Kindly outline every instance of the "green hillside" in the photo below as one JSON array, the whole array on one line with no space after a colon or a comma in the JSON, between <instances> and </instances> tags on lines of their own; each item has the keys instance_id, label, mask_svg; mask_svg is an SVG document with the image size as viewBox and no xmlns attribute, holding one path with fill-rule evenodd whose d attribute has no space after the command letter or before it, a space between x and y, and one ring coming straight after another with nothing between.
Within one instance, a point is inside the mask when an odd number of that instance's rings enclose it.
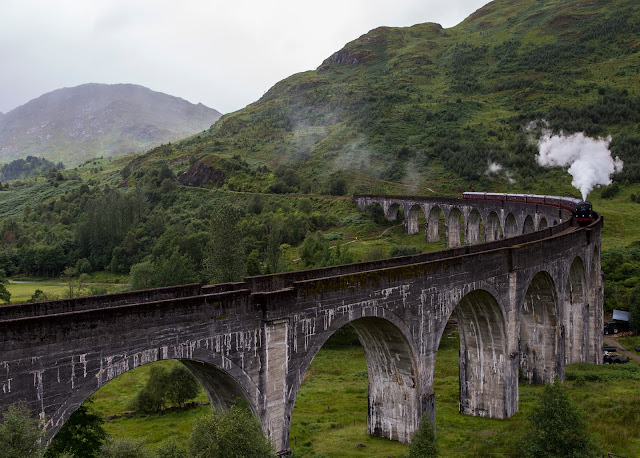
<instances>
[{"instance_id":1,"label":"green hillside","mask_svg":"<svg viewBox=\"0 0 640 458\"><path fill-rule=\"evenodd\" d=\"M625 170L619 179L636 181L640 176L640 137L637 130L640 119L640 5L632 0L615 0L579 2L564 0L497 0L477 11L460 24L447 30L432 22L405 28L380 27L367 33L326 59L315 71L296 74L276 84L261 99L239 111L227 115L200 136L174 145L173 156L239 155L251 164L264 164L273 169L283 165L292 167L300 174L299 192L326 192L332 173L346 177L349 192L373 192L394 189L427 194L429 187L445 194L468 188L525 190L551 173L535 164L535 133L524 130L530 121L546 119L555 131L575 132L583 131L592 136L613 136L611 150L625 161ZM491 161L504 167L497 173L487 173Z\"/></svg>"}]
</instances>

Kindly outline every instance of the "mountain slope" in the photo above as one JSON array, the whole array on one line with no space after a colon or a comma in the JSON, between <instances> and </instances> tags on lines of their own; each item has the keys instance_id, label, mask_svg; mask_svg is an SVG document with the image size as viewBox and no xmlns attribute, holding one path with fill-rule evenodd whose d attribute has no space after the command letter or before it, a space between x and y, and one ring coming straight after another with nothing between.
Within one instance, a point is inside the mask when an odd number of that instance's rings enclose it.
<instances>
[{"instance_id":1,"label":"mountain slope","mask_svg":"<svg viewBox=\"0 0 640 458\"><path fill-rule=\"evenodd\" d=\"M220 117L220 113L201 104L195 105L179 98L152 91L144 87L130 84L107 85L103 84L86 84L77 87L60 89L43 95L11 111L0 118L0 161L6 162L29 155L40 156L53 161L62 161L65 165L78 163L99 156L111 156L146 150L162 143L178 140L208 128Z\"/></svg>"},{"instance_id":2,"label":"mountain slope","mask_svg":"<svg viewBox=\"0 0 640 458\"><path fill-rule=\"evenodd\" d=\"M316 70L294 75L276 84L258 101L223 118L198 139L174 145L176 155L240 155L250 163L292 167L301 175L302 191L319 192L326 188L332 174L347 177L350 192L380 191L385 182L401 183L408 192L422 192L437 183L502 187L526 187L541 176L553 175L537 166L530 133L524 129L530 122L546 119L555 131L584 131L591 136L613 136L611 147L625 162L624 179L640 180L640 98L640 5L634 0L571 1L567 0L495 0L449 30L431 22L406 28L377 27L326 59Z\"/></svg>"}]
</instances>

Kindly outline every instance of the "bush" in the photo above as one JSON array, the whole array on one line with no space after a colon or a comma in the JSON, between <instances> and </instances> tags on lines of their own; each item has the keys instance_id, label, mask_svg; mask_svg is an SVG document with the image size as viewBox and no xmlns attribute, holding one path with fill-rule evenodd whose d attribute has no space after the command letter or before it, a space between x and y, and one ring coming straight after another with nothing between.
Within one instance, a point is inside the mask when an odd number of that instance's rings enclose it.
<instances>
[{"instance_id":1,"label":"bush","mask_svg":"<svg viewBox=\"0 0 640 458\"><path fill-rule=\"evenodd\" d=\"M435 426L429 417L425 413L422 417L419 427L412 436L409 448L409 458L437 457L438 453L437 440L436 435Z\"/></svg>"},{"instance_id":2,"label":"bush","mask_svg":"<svg viewBox=\"0 0 640 458\"><path fill-rule=\"evenodd\" d=\"M563 387L557 383L546 386L537 404L528 416L531 426L522 440L518 451L520 456L540 458L541 457L600 457L598 447L586 432L586 423L582 416L569 401L568 397Z\"/></svg>"},{"instance_id":3,"label":"bush","mask_svg":"<svg viewBox=\"0 0 640 458\"><path fill-rule=\"evenodd\" d=\"M192 456L196 458L233 458L250 457L255 458L276 456L272 446L264 435L259 422L253 415L244 408L237 406L233 406L228 410L215 408L211 415L202 417L196 420L190 438L190 451Z\"/></svg>"},{"instance_id":4,"label":"bush","mask_svg":"<svg viewBox=\"0 0 640 458\"><path fill-rule=\"evenodd\" d=\"M603 198L611 198L618 194L620 192L620 188L618 183L617 182L613 182L612 184L602 189L601 196Z\"/></svg>"},{"instance_id":5,"label":"bush","mask_svg":"<svg viewBox=\"0 0 640 458\"><path fill-rule=\"evenodd\" d=\"M3 458L38 458L43 456L44 450L42 443L44 432L40 421L35 419L31 418L29 410L24 404L11 404L7 410L2 412L2 421L0 424L0 450Z\"/></svg>"},{"instance_id":6,"label":"bush","mask_svg":"<svg viewBox=\"0 0 640 458\"><path fill-rule=\"evenodd\" d=\"M182 407L186 402L195 398L198 394L200 390L200 384L186 367L182 365L176 365L169 371L160 366L152 366L150 370L150 376L145 386L131 402L129 406L131 409L144 414L158 413L169 403Z\"/></svg>"},{"instance_id":7,"label":"bush","mask_svg":"<svg viewBox=\"0 0 640 458\"><path fill-rule=\"evenodd\" d=\"M391 257L395 257L406 256L415 254L419 254L421 251L418 247L408 246L400 245L402 246L396 246L391 249L390 254Z\"/></svg>"},{"instance_id":8,"label":"bush","mask_svg":"<svg viewBox=\"0 0 640 458\"><path fill-rule=\"evenodd\" d=\"M176 441L172 438L165 442L156 449L155 458L182 458L187 456L186 450L179 446Z\"/></svg>"},{"instance_id":9,"label":"bush","mask_svg":"<svg viewBox=\"0 0 640 458\"><path fill-rule=\"evenodd\" d=\"M144 442L131 439L108 439L100 449L99 454L100 458L151 458L151 456L143 447Z\"/></svg>"}]
</instances>

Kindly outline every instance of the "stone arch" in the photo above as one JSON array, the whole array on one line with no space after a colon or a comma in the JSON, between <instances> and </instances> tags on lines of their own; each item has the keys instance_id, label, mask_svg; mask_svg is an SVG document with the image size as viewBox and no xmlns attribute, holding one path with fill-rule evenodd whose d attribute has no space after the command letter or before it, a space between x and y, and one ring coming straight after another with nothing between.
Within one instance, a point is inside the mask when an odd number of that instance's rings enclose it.
<instances>
[{"instance_id":1,"label":"stone arch","mask_svg":"<svg viewBox=\"0 0 640 458\"><path fill-rule=\"evenodd\" d=\"M420 232L420 223L421 215L424 215L424 210L419 204L414 204L407 213L406 222L406 234L411 235Z\"/></svg>"},{"instance_id":2,"label":"stone arch","mask_svg":"<svg viewBox=\"0 0 640 458\"><path fill-rule=\"evenodd\" d=\"M562 342L557 327L559 321L556 288L550 274L543 271L536 274L529 284L520 311L519 345L520 367L522 378L530 384L542 384L549 383L563 374L562 366L563 360L562 355L557 355L558 343Z\"/></svg>"},{"instance_id":3,"label":"stone arch","mask_svg":"<svg viewBox=\"0 0 640 458\"><path fill-rule=\"evenodd\" d=\"M538 226L538 230L542 230L547 228L548 227L548 223L545 217L542 217L539 222Z\"/></svg>"},{"instance_id":4,"label":"stone arch","mask_svg":"<svg viewBox=\"0 0 640 458\"><path fill-rule=\"evenodd\" d=\"M477 209L473 209L469 214L467 218L466 231L466 243L472 245L481 243L482 238L481 235L481 218L480 214Z\"/></svg>"},{"instance_id":5,"label":"stone arch","mask_svg":"<svg viewBox=\"0 0 640 458\"><path fill-rule=\"evenodd\" d=\"M430 209L429 214L427 220L427 242L438 242L440 239L440 216L442 212L441 207L435 206Z\"/></svg>"},{"instance_id":6,"label":"stone arch","mask_svg":"<svg viewBox=\"0 0 640 458\"><path fill-rule=\"evenodd\" d=\"M494 296L485 290L479 289L466 294L456 306L455 311L457 315L460 335L459 369L460 383L460 413L495 418L507 418L515 412L517 395L517 383L512 383L510 359L507 350L508 345L505 320L502 310Z\"/></svg>"},{"instance_id":7,"label":"stone arch","mask_svg":"<svg viewBox=\"0 0 640 458\"><path fill-rule=\"evenodd\" d=\"M505 219L504 237L506 238L513 237L519 235L518 227L515 216L510 212Z\"/></svg>"},{"instance_id":8,"label":"stone arch","mask_svg":"<svg viewBox=\"0 0 640 458\"><path fill-rule=\"evenodd\" d=\"M401 205L397 202L394 202L389 205L385 213L385 217L389 220L392 221L396 221L398 218L398 214L401 209Z\"/></svg>"},{"instance_id":9,"label":"stone arch","mask_svg":"<svg viewBox=\"0 0 640 458\"><path fill-rule=\"evenodd\" d=\"M194 375L203 387L212 406L230 407L238 397L247 400L253 413L257 416L263 425L263 430L268 433L260 414L259 400L255 397L259 392L258 388L247 374L230 360L225 361L226 370L221 368L213 359L209 358L201 360L197 359L168 358L164 359L149 360L106 379L101 384L97 384L95 377L76 378L80 383L60 406L56 412L52 414L47 425L46 438L51 440L67 420L90 396L107 383L132 369L161 360L176 359L185 365Z\"/></svg>"},{"instance_id":10,"label":"stone arch","mask_svg":"<svg viewBox=\"0 0 640 458\"><path fill-rule=\"evenodd\" d=\"M571 264L565 290L564 305L565 303L565 323L567 343L566 354L566 363L584 362L587 350L588 334L588 321L589 313L586 292L586 283L584 263L580 257L575 257Z\"/></svg>"},{"instance_id":11,"label":"stone arch","mask_svg":"<svg viewBox=\"0 0 640 458\"><path fill-rule=\"evenodd\" d=\"M491 211L487 217L487 221L485 225L485 229L484 233L486 242L489 242L501 239L501 231L500 220L498 215L495 211Z\"/></svg>"},{"instance_id":12,"label":"stone arch","mask_svg":"<svg viewBox=\"0 0 640 458\"><path fill-rule=\"evenodd\" d=\"M532 216L531 215L527 215L524 222L523 229L523 234L527 234L535 231L535 224Z\"/></svg>"},{"instance_id":13,"label":"stone arch","mask_svg":"<svg viewBox=\"0 0 640 458\"><path fill-rule=\"evenodd\" d=\"M368 396L368 434L407 443L418 426L422 414L427 408L423 405L421 393L424 388L424 382L418 377L421 372L415 350L410 342L408 328L398 319L393 319L387 312L384 319L374 316L365 316L351 320L346 316L332 322L330 330L322 336L316 335L314 343L309 349L298 370L299 375L292 388L287 405L287 418L291 418L298 391L303 377L317 353L332 334L346 324L350 324L357 334L364 351L367 364L369 381Z\"/></svg>"},{"instance_id":14,"label":"stone arch","mask_svg":"<svg viewBox=\"0 0 640 458\"><path fill-rule=\"evenodd\" d=\"M450 248L461 246L462 243L460 234L462 226L461 224L461 220L463 216L462 212L457 208L455 207L451 209L448 215L447 222L447 247Z\"/></svg>"}]
</instances>

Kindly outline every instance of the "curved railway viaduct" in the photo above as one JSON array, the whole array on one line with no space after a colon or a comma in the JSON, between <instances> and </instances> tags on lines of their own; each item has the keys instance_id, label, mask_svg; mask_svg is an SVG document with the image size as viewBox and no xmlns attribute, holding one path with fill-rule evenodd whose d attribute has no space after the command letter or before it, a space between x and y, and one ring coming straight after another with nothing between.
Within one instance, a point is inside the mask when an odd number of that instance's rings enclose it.
<instances>
[{"instance_id":1,"label":"curved railway viaduct","mask_svg":"<svg viewBox=\"0 0 640 458\"><path fill-rule=\"evenodd\" d=\"M586 228L572 226L569 212L541 205L434 198L355 196L357 205L380 204L390 219L402 208L408 233L417 232L420 212L424 212L426 238L434 241L438 235L437 211L444 213L448 250L371 262L248 278L239 283L215 285L191 285L0 308L0 407L22 400L49 423L48 436L52 437L76 408L101 386L132 368L161 359L179 359L193 372L204 386L212 405L227 405L244 396L281 453L288 451L290 422L296 397L309 363L334 331L351 323L363 345L368 367L368 432L407 443L424 413L435 418L434 368L438 346L449 318L455 314L460 330L460 411L465 414L505 419L518 411L518 382L543 383L563 377L566 362L600 362L602 315L602 286L600 272L601 218Z\"/></svg>"}]
</instances>

